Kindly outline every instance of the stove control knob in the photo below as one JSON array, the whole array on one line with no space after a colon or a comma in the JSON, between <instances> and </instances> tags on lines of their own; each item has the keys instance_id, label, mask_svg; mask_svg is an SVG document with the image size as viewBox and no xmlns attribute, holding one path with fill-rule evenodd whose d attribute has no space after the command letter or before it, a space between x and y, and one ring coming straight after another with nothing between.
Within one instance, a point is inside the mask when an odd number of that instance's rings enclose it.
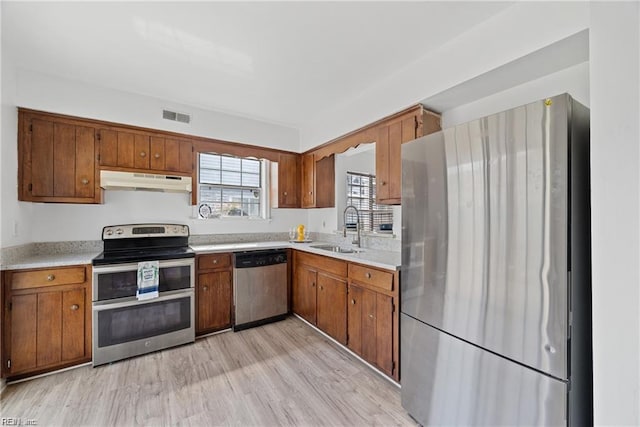
<instances>
[{"instance_id":1,"label":"stove control knob","mask_svg":"<svg viewBox=\"0 0 640 427\"><path fill-rule=\"evenodd\" d=\"M113 234L113 230L111 229L107 229L105 233L106 235L111 236Z\"/></svg>"},{"instance_id":2,"label":"stove control knob","mask_svg":"<svg viewBox=\"0 0 640 427\"><path fill-rule=\"evenodd\" d=\"M115 233L119 235L123 234L124 232L125 231L121 228L119 228L115 230Z\"/></svg>"}]
</instances>

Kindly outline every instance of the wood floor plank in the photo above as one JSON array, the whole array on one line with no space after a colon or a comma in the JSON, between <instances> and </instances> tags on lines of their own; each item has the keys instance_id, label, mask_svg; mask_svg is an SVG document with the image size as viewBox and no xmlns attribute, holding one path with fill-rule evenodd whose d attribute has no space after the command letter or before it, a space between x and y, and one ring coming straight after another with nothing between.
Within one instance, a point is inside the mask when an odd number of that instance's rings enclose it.
<instances>
[{"instance_id":1,"label":"wood floor plank","mask_svg":"<svg viewBox=\"0 0 640 427\"><path fill-rule=\"evenodd\" d=\"M236 333L228 332L201 339L195 343L95 368L84 367L16 384L8 385L0 397L0 416L34 420L40 425L86 426L170 425L189 426L218 425L255 426L416 425L400 405L400 390L351 355L294 317L280 322Z\"/></svg>"}]
</instances>

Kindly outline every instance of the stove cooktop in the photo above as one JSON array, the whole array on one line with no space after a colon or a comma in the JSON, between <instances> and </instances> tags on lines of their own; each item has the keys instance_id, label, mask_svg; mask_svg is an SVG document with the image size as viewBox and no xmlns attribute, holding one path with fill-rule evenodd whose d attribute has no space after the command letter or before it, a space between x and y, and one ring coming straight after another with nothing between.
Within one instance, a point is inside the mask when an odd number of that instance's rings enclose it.
<instances>
[{"instance_id":1,"label":"stove cooktop","mask_svg":"<svg viewBox=\"0 0 640 427\"><path fill-rule=\"evenodd\" d=\"M180 247L176 248L152 248L116 251L103 252L92 260L92 266L138 262L149 261L177 259L191 258L195 257L195 252L189 247Z\"/></svg>"}]
</instances>

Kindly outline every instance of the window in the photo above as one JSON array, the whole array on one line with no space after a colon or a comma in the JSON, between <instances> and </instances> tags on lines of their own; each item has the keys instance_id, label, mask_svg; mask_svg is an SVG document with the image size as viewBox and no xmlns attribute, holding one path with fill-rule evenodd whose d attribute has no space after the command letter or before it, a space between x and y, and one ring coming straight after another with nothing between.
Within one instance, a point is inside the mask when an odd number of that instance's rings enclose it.
<instances>
[{"instance_id":1,"label":"window","mask_svg":"<svg viewBox=\"0 0 640 427\"><path fill-rule=\"evenodd\" d=\"M347 172L347 196L346 200L347 206L352 205L358 209L360 218L361 231L380 232L380 224L393 224L393 206L383 205L376 204L376 179L374 175L363 174L352 172ZM354 211L350 209L347 213L345 226L349 229L355 229L356 223L356 215Z\"/></svg>"},{"instance_id":2,"label":"window","mask_svg":"<svg viewBox=\"0 0 640 427\"><path fill-rule=\"evenodd\" d=\"M199 153L199 197L198 212L199 218L244 217L266 217L267 192L265 167L266 161L262 160L209 153Z\"/></svg>"}]
</instances>

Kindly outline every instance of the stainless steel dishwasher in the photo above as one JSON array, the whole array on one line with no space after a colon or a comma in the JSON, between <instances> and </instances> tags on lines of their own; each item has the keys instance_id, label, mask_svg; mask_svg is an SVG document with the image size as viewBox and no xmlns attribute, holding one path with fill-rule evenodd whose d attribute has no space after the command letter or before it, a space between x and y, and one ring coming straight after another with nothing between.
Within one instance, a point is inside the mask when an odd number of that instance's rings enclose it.
<instances>
[{"instance_id":1,"label":"stainless steel dishwasher","mask_svg":"<svg viewBox=\"0 0 640 427\"><path fill-rule=\"evenodd\" d=\"M286 317L288 313L287 260L287 249L274 249L272 250L250 251L234 253L233 285L234 291L234 307L235 319L233 330L236 331L280 320Z\"/></svg>"}]
</instances>

